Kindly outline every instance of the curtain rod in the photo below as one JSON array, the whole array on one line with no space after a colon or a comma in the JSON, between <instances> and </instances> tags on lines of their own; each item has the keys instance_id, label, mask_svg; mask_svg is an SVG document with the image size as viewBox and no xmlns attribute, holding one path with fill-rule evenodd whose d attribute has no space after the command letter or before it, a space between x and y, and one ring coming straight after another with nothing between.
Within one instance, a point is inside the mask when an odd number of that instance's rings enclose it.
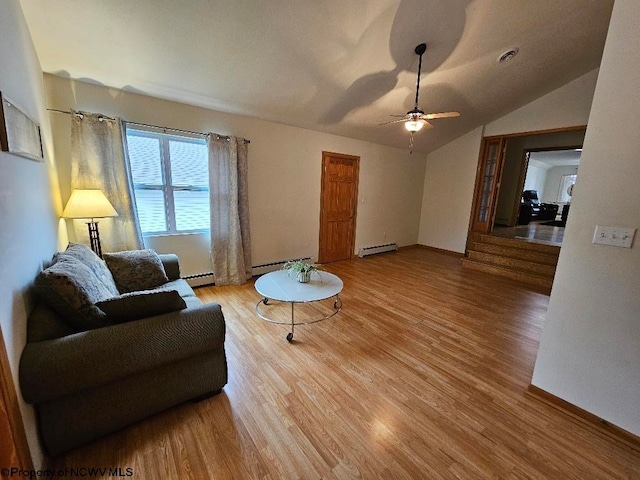
<instances>
[{"instance_id":1,"label":"curtain rod","mask_svg":"<svg viewBox=\"0 0 640 480\"><path fill-rule=\"evenodd\" d=\"M65 111L57 109L53 109L49 108L47 110L49 111L71 115L71 111ZM115 120L114 118L106 116L106 115L99 114L98 118L100 122L106 119L109 120ZM84 118L84 112L78 111L73 114L80 119Z\"/></svg>"},{"instance_id":2,"label":"curtain rod","mask_svg":"<svg viewBox=\"0 0 640 480\"><path fill-rule=\"evenodd\" d=\"M173 128L147 124L135 122L124 121L128 124L145 127L161 129L167 131L172 131L191 134L194 135L208 136L209 135L201 132ZM49 111L71 115L71 111L65 111L57 109L48 108L47 110ZM229 140L230 136L223 135L217 134L213 134L219 139L225 139ZM77 112L74 114L80 118L83 118L84 116L82 112ZM113 120L112 118L102 115L98 118L102 119L103 118ZM250 144L250 140L246 139L242 139L245 144Z\"/></svg>"},{"instance_id":3,"label":"curtain rod","mask_svg":"<svg viewBox=\"0 0 640 480\"><path fill-rule=\"evenodd\" d=\"M229 136L211 133L211 134L200 132L173 128L134 122L125 121L127 124L151 128L161 129L167 131L172 131L191 134L194 135L198 135L206 137L210 135L215 135L219 139L225 139L229 140L231 137ZM245 144L249 144L251 140L243 139Z\"/></svg>"}]
</instances>

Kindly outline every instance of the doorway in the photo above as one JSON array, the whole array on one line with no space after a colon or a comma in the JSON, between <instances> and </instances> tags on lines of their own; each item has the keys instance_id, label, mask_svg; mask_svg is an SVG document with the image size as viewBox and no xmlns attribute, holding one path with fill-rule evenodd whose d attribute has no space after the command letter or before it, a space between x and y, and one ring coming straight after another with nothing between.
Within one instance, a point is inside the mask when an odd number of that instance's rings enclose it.
<instances>
[{"instance_id":1,"label":"doorway","mask_svg":"<svg viewBox=\"0 0 640 480\"><path fill-rule=\"evenodd\" d=\"M329 152L323 152L322 166L319 252L318 259L319 263L328 263L352 258L355 245L355 231L357 207L359 172L359 161L361 157Z\"/></svg>"},{"instance_id":2,"label":"doorway","mask_svg":"<svg viewBox=\"0 0 640 480\"><path fill-rule=\"evenodd\" d=\"M580 126L565 129L517 134L484 138L477 172L474 203L470 225L470 233L487 234L537 241L540 235L547 235L543 227L537 231L535 222L528 228L529 223L525 224L520 215L523 196L528 177L530 182L535 179L534 174L528 175L528 169L531 157L535 152L556 151L575 151L582 148L586 126ZM563 205L557 202L558 196L551 197L550 189L546 198L548 204L557 204L559 213L562 213ZM541 239L553 243L562 243L549 239Z\"/></svg>"}]
</instances>

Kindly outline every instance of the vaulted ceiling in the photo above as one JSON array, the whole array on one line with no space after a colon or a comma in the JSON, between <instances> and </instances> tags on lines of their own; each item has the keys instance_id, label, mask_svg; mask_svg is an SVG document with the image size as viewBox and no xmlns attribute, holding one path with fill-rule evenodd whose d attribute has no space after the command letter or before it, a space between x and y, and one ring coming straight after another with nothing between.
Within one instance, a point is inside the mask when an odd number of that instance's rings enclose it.
<instances>
[{"instance_id":1,"label":"vaulted ceiling","mask_svg":"<svg viewBox=\"0 0 640 480\"><path fill-rule=\"evenodd\" d=\"M403 114L413 107L418 59L413 48L427 42L421 80L420 107L427 112L459 110L460 118L433 120L434 128L417 133L414 150L428 152L539 97L599 66L614 0L199 0L20 0L44 72L195 105L407 149L409 136L401 124L378 126L394 114ZM496 62L500 54L516 46L520 53L507 63Z\"/></svg>"}]
</instances>

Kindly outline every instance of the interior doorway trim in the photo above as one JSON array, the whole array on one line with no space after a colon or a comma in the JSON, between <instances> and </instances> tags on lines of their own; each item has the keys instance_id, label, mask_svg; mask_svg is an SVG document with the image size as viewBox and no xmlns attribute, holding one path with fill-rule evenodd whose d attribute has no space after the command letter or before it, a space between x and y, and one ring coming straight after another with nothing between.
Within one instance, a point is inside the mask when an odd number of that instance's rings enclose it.
<instances>
[{"instance_id":1,"label":"interior doorway trim","mask_svg":"<svg viewBox=\"0 0 640 480\"><path fill-rule=\"evenodd\" d=\"M543 130L536 130L506 134L489 136L483 137L483 140L507 139L511 138L527 136L542 135L555 133L570 132L575 131L586 130L587 125L578 125L576 126L565 127Z\"/></svg>"},{"instance_id":2,"label":"interior doorway trim","mask_svg":"<svg viewBox=\"0 0 640 480\"><path fill-rule=\"evenodd\" d=\"M587 125L579 125L567 127L557 128L542 130L536 130L483 137L478 157L478 162L476 172L476 178L474 186L474 193L472 207L468 225L467 249L474 230L475 220L478 215L480 206L479 198L483 180L483 167L488 144L499 142L501 144L512 138L578 131L586 130ZM493 227L493 220L495 215L499 190L502 178L496 178L497 190L491 196L488 208L491 221L487 231L481 233L489 233ZM499 159L500 164L496 166L500 176L504 164L505 156L501 155Z\"/></svg>"}]
</instances>

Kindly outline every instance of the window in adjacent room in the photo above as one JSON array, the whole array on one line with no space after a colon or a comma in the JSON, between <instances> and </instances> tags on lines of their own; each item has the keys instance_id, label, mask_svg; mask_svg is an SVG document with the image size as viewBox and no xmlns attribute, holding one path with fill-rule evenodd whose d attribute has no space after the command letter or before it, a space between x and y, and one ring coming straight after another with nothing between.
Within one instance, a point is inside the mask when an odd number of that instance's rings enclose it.
<instances>
[{"instance_id":1,"label":"window in adjacent room","mask_svg":"<svg viewBox=\"0 0 640 480\"><path fill-rule=\"evenodd\" d=\"M128 149L138 216L143 235L153 235L200 232L208 230L210 226L210 214L207 148L204 136L189 136L163 133L162 129L128 126L126 130Z\"/></svg>"},{"instance_id":2,"label":"window in adjacent room","mask_svg":"<svg viewBox=\"0 0 640 480\"><path fill-rule=\"evenodd\" d=\"M569 187L575 184L577 177L576 173L569 175L563 175L561 178L557 201L560 203L566 203L571 201L571 195L569 195Z\"/></svg>"}]
</instances>

